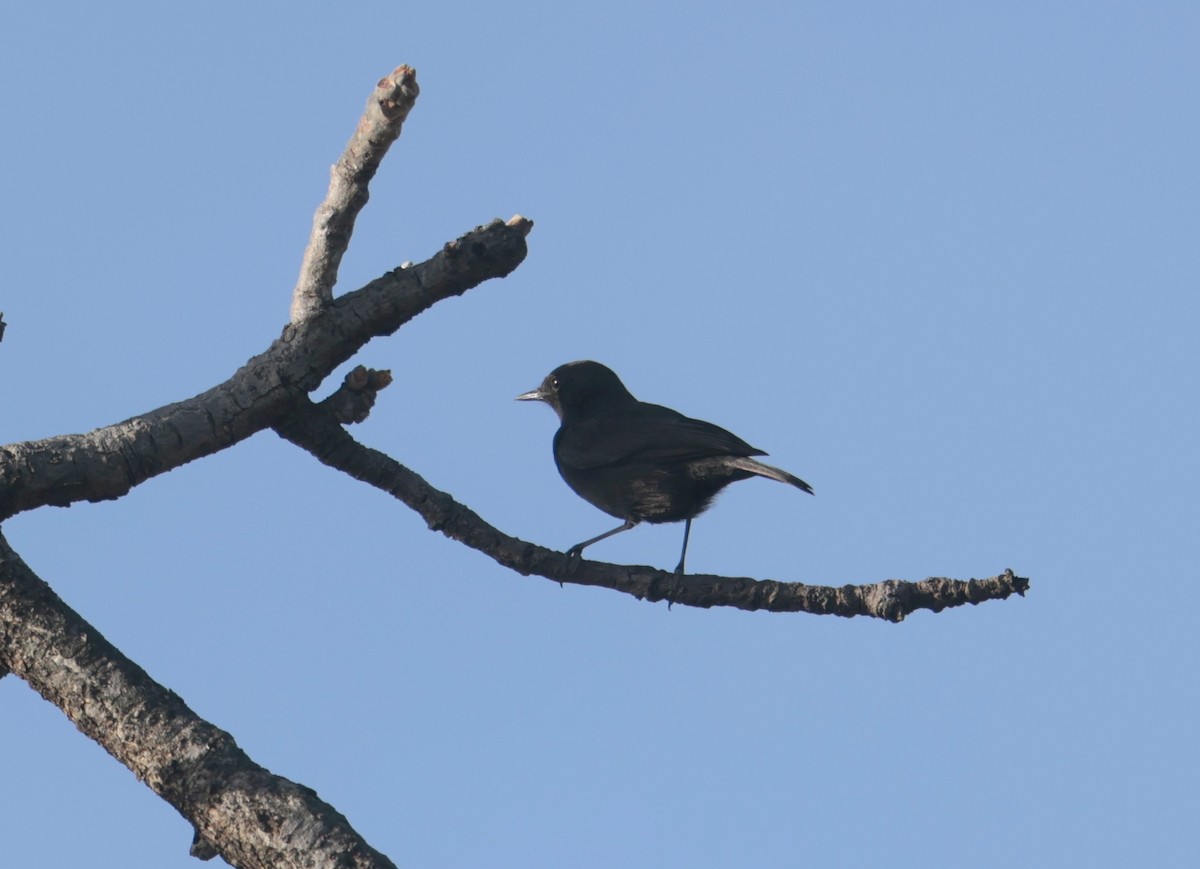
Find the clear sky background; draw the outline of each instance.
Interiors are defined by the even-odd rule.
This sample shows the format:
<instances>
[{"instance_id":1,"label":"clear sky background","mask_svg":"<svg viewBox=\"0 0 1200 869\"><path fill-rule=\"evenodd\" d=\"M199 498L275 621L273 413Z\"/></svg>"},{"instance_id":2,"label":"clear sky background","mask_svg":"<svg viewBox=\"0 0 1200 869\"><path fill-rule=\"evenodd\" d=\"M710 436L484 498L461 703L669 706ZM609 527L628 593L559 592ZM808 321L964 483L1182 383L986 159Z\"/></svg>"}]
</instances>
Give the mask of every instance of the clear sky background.
<instances>
[{"instance_id":1,"label":"clear sky background","mask_svg":"<svg viewBox=\"0 0 1200 869\"><path fill-rule=\"evenodd\" d=\"M536 221L526 262L511 276L441 304L355 359L396 375L357 438L396 457L509 533L561 550L614 524L564 486L551 462L552 412L511 400L563 361L592 357L612 366L636 395L730 428L816 488L816 499L762 479L736 485L694 526L688 564L695 571L830 584L1019 573L1033 580L1029 597L887 622L667 607L514 574L433 532L398 502L332 471L270 433L146 483L121 501L22 514L3 530L31 567L114 643L271 770L314 788L396 863L413 867L1180 866L1194 862L1198 798L1197 337L1200 326L1200 7L1193 3L273 3L10 4L0 27L0 189L4 189L0 443L89 430L195 394L223 379L280 333L315 208L375 81L401 62L416 66L423 94L377 178L340 274L346 291L491 219L521 213ZM189 825L17 678L0 679L0 839L4 866L191 867ZM673 567L682 526L643 527L591 549L596 559Z\"/></svg>"}]
</instances>

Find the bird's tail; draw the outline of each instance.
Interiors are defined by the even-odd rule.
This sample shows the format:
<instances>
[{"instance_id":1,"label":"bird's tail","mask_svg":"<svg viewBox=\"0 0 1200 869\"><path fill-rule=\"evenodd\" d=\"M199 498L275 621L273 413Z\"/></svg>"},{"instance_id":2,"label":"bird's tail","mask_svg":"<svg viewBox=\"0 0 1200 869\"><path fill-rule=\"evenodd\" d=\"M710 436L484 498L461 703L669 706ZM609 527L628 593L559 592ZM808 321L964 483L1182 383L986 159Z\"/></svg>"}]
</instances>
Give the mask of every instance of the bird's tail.
<instances>
[{"instance_id":1,"label":"bird's tail","mask_svg":"<svg viewBox=\"0 0 1200 869\"><path fill-rule=\"evenodd\" d=\"M811 486L801 479L783 470L748 457L735 457L729 462L732 466L751 473L792 485L810 494L815 494Z\"/></svg>"}]
</instances>

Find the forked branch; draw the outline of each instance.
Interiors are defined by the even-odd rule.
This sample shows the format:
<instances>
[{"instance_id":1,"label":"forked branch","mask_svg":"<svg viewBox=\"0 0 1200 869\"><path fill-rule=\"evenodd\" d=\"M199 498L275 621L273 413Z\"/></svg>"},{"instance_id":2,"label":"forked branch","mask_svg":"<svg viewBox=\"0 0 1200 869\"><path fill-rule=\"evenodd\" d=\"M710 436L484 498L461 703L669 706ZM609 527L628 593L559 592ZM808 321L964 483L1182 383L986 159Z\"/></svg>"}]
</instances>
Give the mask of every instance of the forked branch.
<instances>
[{"instance_id":1,"label":"forked branch","mask_svg":"<svg viewBox=\"0 0 1200 869\"><path fill-rule=\"evenodd\" d=\"M343 295L318 318L285 328L283 335L226 381L194 397L85 434L67 435L0 447L0 521L26 510L48 505L65 506L81 501L99 501L120 497L144 481L193 460L217 452L279 422L296 397L316 388L336 367L349 359L373 337L388 335L438 301L458 295L492 278L507 276L525 258L532 222L518 215L507 222L497 220L445 245L442 251L421 264L391 271L356 291Z\"/></svg>"}]
</instances>

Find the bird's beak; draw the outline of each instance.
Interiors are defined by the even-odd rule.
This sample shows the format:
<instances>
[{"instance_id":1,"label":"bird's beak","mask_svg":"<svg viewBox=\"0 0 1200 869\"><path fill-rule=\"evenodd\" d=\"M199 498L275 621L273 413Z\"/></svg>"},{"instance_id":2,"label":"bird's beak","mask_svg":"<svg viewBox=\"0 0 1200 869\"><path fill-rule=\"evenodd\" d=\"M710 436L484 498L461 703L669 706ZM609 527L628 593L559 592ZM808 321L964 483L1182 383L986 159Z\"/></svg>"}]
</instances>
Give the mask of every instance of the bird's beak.
<instances>
[{"instance_id":1,"label":"bird's beak","mask_svg":"<svg viewBox=\"0 0 1200 869\"><path fill-rule=\"evenodd\" d=\"M545 396L539 387L538 389L521 394L515 397L515 400L521 401L538 400L545 400Z\"/></svg>"}]
</instances>

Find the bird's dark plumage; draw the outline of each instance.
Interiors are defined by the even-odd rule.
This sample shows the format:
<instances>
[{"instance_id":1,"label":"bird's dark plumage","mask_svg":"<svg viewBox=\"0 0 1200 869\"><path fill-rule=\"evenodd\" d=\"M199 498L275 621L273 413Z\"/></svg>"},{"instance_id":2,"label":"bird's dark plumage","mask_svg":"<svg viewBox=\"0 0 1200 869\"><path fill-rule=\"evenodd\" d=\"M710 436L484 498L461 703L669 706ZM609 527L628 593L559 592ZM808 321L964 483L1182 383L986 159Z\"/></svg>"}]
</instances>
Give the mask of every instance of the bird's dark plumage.
<instances>
[{"instance_id":1,"label":"bird's dark plumage","mask_svg":"<svg viewBox=\"0 0 1200 869\"><path fill-rule=\"evenodd\" d=\"M586 546L643 522L658 523L686 521L683 551L676 572L682 574L691 520L708 508L718 492L730 483L757 475L788 483L812 495L813 489L800 478L752 458L767 454L716 425L687 417L666 407L638 401L609 368L591 360L563 364L548 375L537 389L518 396L518 400L543 400L555 410L561 422L552 447L560 475L575 492L601 510L624 521L624 525L572 547L568 554L578 556Z\"/></svg>"}]
</instances>

